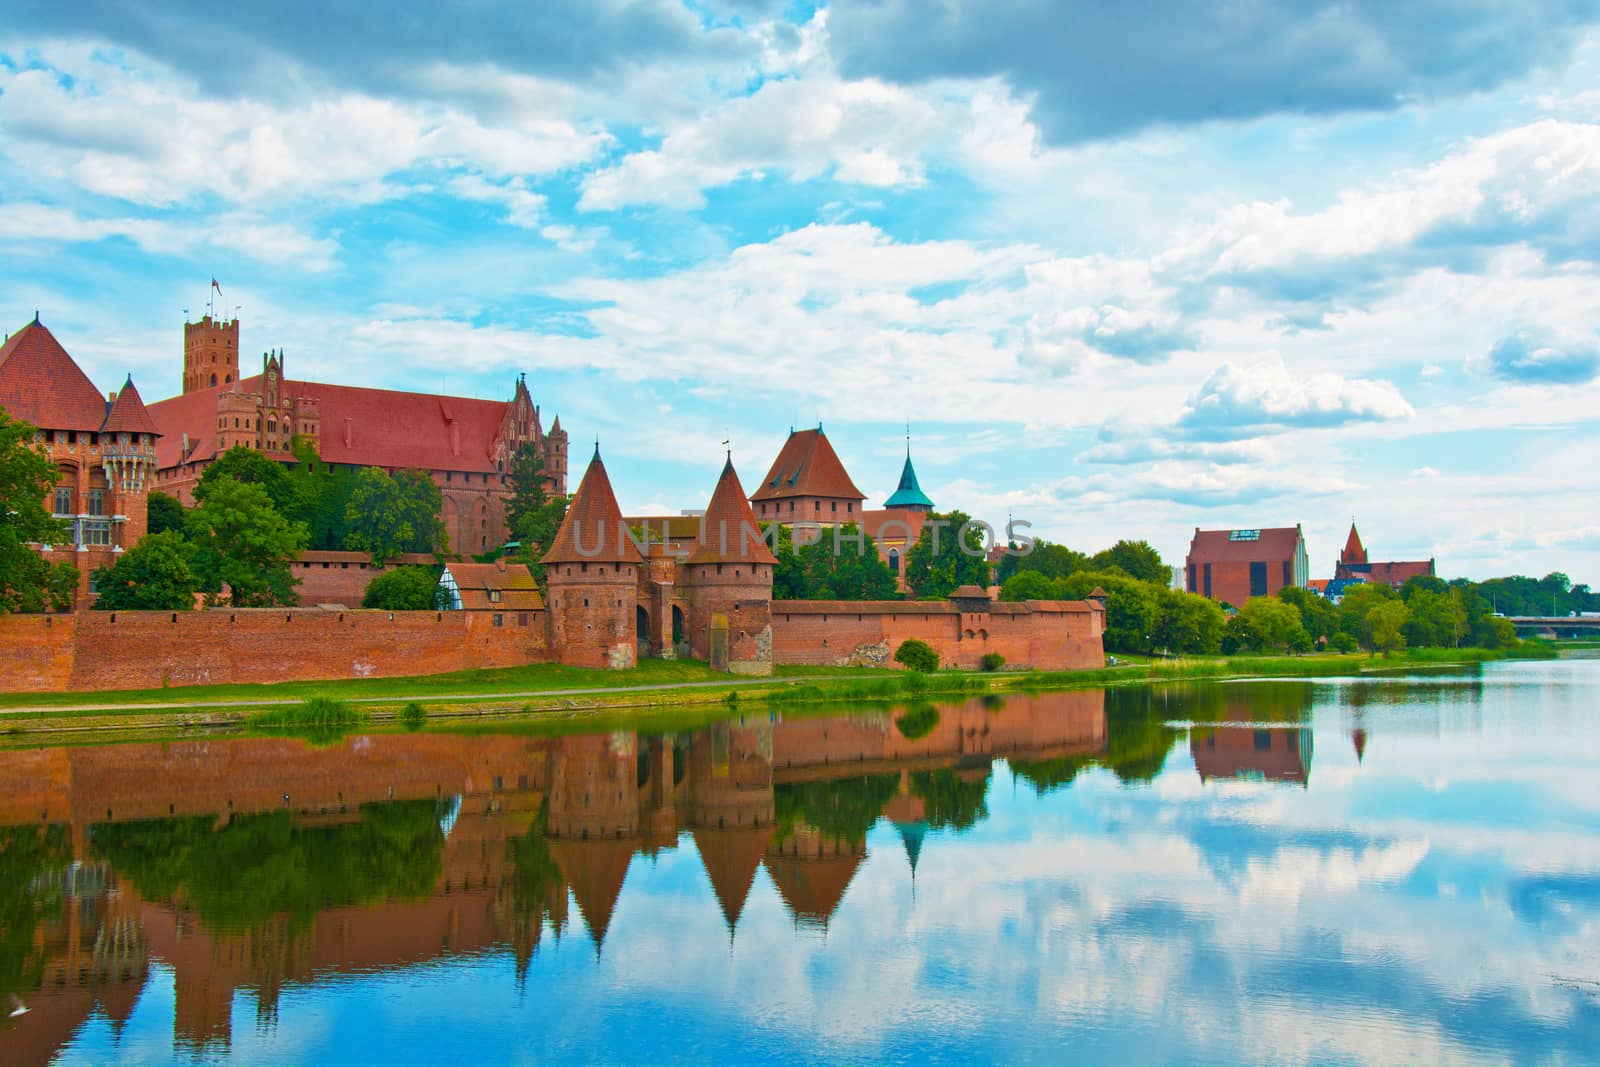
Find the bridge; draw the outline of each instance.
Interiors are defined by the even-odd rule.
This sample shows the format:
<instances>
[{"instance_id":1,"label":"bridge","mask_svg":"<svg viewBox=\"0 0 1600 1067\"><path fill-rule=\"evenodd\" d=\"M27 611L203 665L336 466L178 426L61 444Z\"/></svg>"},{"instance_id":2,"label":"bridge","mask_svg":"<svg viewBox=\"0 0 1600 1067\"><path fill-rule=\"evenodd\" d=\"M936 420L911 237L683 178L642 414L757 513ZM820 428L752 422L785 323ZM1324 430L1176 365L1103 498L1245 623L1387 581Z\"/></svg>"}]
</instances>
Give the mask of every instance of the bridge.
<instances>
[{"instance_id":1,"label":"bridge","mask_svg":"<svg viewBox=\"0 0 1600 1067\"><path fill-rule=\"evenodd\" d=\"M1584 616L1508 617L1520 636L1534 636L1563 638L1600 637L1600 615L1582 615Z\"/></svg>"}]
</instances>

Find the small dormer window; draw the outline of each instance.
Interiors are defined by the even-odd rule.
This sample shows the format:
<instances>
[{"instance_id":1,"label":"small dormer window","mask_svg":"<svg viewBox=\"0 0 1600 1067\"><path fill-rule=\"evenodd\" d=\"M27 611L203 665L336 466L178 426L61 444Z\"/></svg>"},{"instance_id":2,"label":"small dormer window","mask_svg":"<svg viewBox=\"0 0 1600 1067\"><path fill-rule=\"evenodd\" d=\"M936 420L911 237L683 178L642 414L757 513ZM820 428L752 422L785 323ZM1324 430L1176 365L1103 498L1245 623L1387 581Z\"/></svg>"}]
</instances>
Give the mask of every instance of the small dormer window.
<instances>
[{"instance_id":1,"label":"small dormer window","mask_svg":"<svg viewBox=\"0 0 1600 1067\"><path fill-rule=\"evenodd\" d=\"M501 594L499 590L492 590L489 590L488 597L490 602L497 603L501 601Z\"/></svg>"}]
</instances>

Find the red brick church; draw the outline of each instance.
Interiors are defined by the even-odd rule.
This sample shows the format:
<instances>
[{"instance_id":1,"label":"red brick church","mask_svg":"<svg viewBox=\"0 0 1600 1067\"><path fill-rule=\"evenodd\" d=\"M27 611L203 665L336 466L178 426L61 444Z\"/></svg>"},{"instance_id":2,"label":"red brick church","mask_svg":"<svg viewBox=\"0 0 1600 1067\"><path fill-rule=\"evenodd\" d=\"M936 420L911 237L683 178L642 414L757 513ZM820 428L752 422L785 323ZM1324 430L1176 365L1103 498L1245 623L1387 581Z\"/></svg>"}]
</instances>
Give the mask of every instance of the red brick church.
<instances>
[{"instance_id":1,"label":"red brick church","mask_svg":"<svg viewBox=\"0 0 1600 1067\"><path fill-rule=\"evenodd\" d=\"M149 406L159 434L154 487L192 506L192 492L207 466L232 446L248 447L290 463L296 437L314 443L322 460L335 469L371 466L387 470L418 469L428 471L443 495L443 518L453 552L476 553L503 544L508 534L505 516L511 457L520 446L530 442L543 451L550 492L562 495L566 491L567 435L556 418L547 432L523 378L516 380L509 400L486 400L288 379L282 350L264 353L260 372L246 377L241 368L239 319L219 320L208 314L184 327L183 393Z\"/></svg>"}]
</instances>

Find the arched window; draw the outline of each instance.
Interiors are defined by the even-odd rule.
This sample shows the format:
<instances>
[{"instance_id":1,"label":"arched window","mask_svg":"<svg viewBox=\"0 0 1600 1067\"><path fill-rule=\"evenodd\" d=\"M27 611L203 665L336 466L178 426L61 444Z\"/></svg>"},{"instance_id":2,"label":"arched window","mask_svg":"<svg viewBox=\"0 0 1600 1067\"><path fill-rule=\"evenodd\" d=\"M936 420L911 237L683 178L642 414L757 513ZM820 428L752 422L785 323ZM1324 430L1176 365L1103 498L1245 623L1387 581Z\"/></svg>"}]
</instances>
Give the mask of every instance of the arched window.
<instances>
[{"instance_id":1,"label":"arched window","mask_svg":"<svg viewBox=\"0 0 1600 1067\"><path fill-rule=\"evenodd\" d=\"M218 383L217 377L214 373L210 375L209 383L211 387L215 387Z\"/></svg>"},{"instance_id":2,"label":"arched window","mask_svg":"<svg viewBox=\"0 0 1600 1067\"><path fill-rule=\"evenodd\" d=\"M890 549L888 553L888 566L897 576L900 572L900 556L897 549Z\"/></svg>"}]
</instances>

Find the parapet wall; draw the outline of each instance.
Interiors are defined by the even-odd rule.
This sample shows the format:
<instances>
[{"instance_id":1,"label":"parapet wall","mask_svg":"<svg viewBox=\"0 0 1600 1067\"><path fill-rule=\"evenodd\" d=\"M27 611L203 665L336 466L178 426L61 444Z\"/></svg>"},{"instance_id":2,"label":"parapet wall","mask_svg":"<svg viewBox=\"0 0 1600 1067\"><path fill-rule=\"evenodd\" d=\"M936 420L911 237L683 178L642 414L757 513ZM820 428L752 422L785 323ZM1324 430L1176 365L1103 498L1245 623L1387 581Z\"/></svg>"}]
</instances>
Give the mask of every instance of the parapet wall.
<instances>
[{"instance_id":1,"label":"parapet wall","mask_svg":"<svg viewBox=\"0 0 1600 1067\"><path fill-rule=\"evenodd\" d=\"M514 666L547 660L543 612L428 612L324 611L312 609L226 609L195 612L81 612L71 615L0 615L0 688L16 692L87 691L191 685L272 682L417 675L481 668Z\"/></svg>"},{"instance_id":2,"label":"parapet wall","mask_svg":"<svg viewBox=\"0 0 1600 1067\"><path fill-rule=\"evenodd\" d=\"M978 668L985 653L1000 653L1008 666L1051 671L1103 667L1103 613L1084 602L1028 602L1024 604L995 604L983 611L962 611L952 602L910 602L772 601L773 661L778 664L894 666L892 654L906 639L920 639L934 648L944 666L971 669Z\"/></svg>"}]
</instances>

